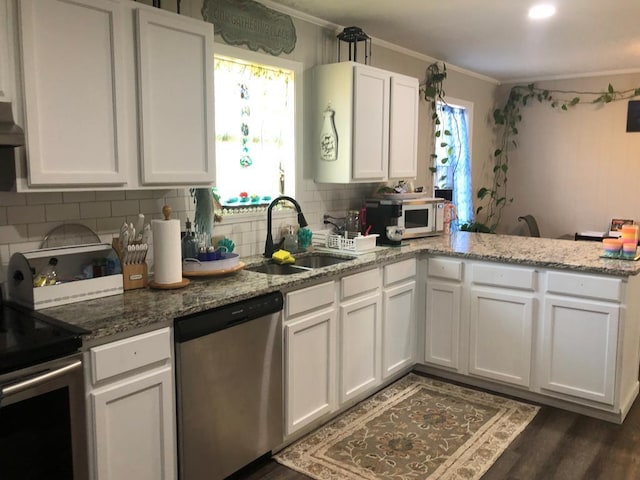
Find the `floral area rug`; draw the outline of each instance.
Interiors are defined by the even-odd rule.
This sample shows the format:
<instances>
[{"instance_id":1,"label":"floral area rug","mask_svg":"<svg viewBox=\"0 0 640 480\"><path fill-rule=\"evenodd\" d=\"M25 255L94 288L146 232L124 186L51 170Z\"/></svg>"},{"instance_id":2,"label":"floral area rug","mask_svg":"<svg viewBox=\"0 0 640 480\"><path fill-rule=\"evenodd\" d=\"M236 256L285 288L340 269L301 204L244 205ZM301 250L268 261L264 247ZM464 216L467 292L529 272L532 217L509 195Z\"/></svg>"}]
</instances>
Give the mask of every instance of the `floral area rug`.
<instances>
[{"instance_id":1,"label":"floral area rug","mask_svg":"<svg viewBox=\"0 0 640 480\"><path fill-rule=\"evenodd\" d=\"M322 480L355 479L433 480L438 479L479 479L535 416L539 407L412 374L408 375L349 410L329 423L278 453L274 458L278 462L313 478Z\"/></svg>"}]
</instances>

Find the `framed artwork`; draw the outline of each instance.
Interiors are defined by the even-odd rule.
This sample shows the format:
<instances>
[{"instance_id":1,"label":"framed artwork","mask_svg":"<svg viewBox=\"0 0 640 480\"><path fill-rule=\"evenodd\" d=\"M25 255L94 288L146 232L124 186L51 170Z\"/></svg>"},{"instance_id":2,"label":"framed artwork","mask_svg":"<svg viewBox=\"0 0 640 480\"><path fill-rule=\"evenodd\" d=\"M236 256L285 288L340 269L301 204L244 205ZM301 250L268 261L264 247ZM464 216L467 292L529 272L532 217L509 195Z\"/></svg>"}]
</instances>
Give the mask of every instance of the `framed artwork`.
<instances>
[{"instance_id":1,"label":"framed artwork","mask_svg":"<svg viewBox=\"0 0 640 480\"><path fill-rule=\"evenodd\" d=\"M610 231L614 232L619 231L621 231L623 225L625 225L630 224L630 225L634 224L634 220L630 219L618 219L614 218L611 222Z\"/></svg>"},{"instance_id":2,"label":"framed artwork","mask_svg":"<svg viewBox=\"0 0 640 480\"><path fill-rule=\"evenodd\" d=\"M629 132L640 132L640 101L634 100L628 102L627 126L626 131Z\"/></svg>"}]
</instances>

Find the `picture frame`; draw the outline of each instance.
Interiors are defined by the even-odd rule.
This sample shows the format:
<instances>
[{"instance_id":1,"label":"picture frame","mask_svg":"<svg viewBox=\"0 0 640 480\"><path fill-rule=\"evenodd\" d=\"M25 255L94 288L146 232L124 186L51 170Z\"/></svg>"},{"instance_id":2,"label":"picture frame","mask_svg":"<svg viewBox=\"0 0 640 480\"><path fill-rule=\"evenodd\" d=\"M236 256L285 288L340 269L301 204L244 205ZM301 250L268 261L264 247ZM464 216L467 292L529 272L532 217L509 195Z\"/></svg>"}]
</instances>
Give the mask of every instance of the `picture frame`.
<instances>
[{"instance_id":1,"label":"picture frame","mask_svg":"<svg viewBox=\"0 0 640 480\"><path fill-rule=\"evenodd\" d=\"M640 101L636 100L630 100L628 103L627 123L626 132L640 132Z\"/></svg>"},{"instance_id":2,"label":"picture frame","mask_svg":"<svg viewBox=\"0 0 640 480\"><path fill-rule=\"evenodd\" d=\"M622 230L622 226L625 225L633 225L635 220L631 219L624 219L614 218L611 220L610 231L613 232L617 232Z\"/></svg>"}]
</instances>

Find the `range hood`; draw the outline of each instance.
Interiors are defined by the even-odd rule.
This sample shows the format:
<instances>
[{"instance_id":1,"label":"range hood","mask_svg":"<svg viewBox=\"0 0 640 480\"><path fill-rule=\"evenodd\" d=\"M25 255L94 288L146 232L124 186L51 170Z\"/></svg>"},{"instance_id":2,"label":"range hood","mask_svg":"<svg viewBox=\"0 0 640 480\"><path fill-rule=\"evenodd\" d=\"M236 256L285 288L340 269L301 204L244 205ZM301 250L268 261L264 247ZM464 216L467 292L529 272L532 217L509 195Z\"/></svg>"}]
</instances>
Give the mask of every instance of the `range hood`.
<instances>
[{"instance_id":1,"label":"range hood","mask_svg":"<svg viewBox=\"0 0 640 480\"><path fill-rule=\"evenodd\" d=\"M7 147L15 147L25 145L25 138L23 129L14 122L12 112L11 103L7 102L0 102L0 148Z\"/></svg>"}]
</instances>

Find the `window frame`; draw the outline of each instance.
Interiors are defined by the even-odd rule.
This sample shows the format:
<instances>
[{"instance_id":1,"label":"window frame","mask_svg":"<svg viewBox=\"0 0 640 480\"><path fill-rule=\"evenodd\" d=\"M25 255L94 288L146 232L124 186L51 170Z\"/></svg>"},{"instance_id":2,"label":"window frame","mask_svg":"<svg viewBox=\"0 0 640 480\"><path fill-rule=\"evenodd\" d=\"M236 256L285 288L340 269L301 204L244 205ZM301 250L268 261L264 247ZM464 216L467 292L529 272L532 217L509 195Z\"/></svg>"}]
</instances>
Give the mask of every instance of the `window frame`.
<instances>
[{"instance_id":1,"label":"window frame","mask_svg":"<svg viewBox=\"0 0 640 480\"><path fill-rule=\"evenodd\" d=\"M285 175L285 194L295 197L301 190L302 185L303 151L303 87L302 82L304 67L303 63L252 51L247 49L215 42L214 49L214 55L218 55L235 58L254 63L268 65L293 71L294 81L294 158L293 162L294 174ZM264 217L264 212L244 212L225 215L224 219L236 219L249 220L253 218L260 218ZM216 162L220 161L216 156ZM216 177L216 186L218 180Z\"/></svg>"}]
</instances>

